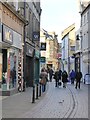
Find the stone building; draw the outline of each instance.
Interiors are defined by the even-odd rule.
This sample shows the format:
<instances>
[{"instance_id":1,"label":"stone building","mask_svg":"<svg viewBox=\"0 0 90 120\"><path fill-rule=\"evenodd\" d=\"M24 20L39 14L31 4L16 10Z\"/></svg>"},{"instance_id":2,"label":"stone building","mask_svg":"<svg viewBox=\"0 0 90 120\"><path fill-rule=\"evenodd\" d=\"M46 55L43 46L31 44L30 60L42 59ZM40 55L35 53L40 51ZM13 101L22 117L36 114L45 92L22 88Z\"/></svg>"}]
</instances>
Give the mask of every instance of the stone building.
<instances>
[{"instance_id":1,"label":"stone building","mask_svg":"<svg viewBox=\"0 0 90 120\"><path fill-rule=\"evenodd\" d=\"M8 91L8 94L9 96L14 89L15 91L18 86L18 75L20 75L20 78L22 82L21 76L22 77L23 75L23 59L20 57L23 56L23 35L24 37L23 31L24 25L26 21L25 20L25 19L20 16L12 6L11 8L11 2L10 4L6 2L0 2L0 81L2 85L1 84L2 90L3 92ZM19 62L20 64L20 70L18 70ZM15 71L15 75L13 71L13 69Z\"/></svg>"},{"instance_id":2,"label":"stone building","mask_svg":"<svg viewBox=\"0 0 90 120\"><path fill-rule=\"evenodd\" d=\"M47 66L52 67L55 71L58 67L58 63L59 65L58 60L58 55L57 57L58 53L58 48L59 46L57 36L55 32L51 32L45 33L46 32L42 30L40 35L41 49L41 58L44 57L43 59L46 59L43 61L42 59L41 63L42 67L43 65L47 67ZM45 45L45 48L43 49L42 45Z\"/></svg>"},{"instance_id":3,"label":"stone building","mask_svg":"<svg viewBox=\"0 0 90 120\"><path fill-rule=\"evenodd\" d=\"M0 44L0 80L2 84L2 77L5 77L3 76L5 73L6 81L4 85L2 86L6 91L14 87L17 88L17 86L19 91L25 90L25 86L28 87L35 85L33 84L39 82L39 67L40 49L40 16L41 14L40 1L36 2L20 2L17 0L17 3L16 1L12 2L0 2ZM16 78L15 79L15 85L13 82L11 76L13 69L15 69Z\"/></svg>"}]
</instances>

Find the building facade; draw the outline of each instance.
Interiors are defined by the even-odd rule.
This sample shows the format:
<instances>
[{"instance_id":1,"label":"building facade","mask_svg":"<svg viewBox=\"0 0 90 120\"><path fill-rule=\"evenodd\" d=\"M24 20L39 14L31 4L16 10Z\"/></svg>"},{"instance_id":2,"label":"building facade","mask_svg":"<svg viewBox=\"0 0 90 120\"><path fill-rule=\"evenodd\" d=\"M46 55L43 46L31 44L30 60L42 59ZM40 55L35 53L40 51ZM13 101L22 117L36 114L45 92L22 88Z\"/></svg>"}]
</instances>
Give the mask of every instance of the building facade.
<instances>
[{"instance_id":1,"label":"building facade","mask_svg":"<svg viewBox=\"0 0 90 120\"><path fill-rule=\"evenodd\" d=\"M20 9L19 14L20 14L24 17L25 17L28 22L27 26L25 26L25 32L24 30L25 35L24 42L24 81L26 85L26 87L31 87L35 84L34 83L38 81L39 83L39 67L40 59L39 61L40 57L40 16L41 14L40 1L36 2L32 1L34 2L19 2L18 6L19 6Z\"/></svg>"},{"instance_id":2,"label":"building facade","mask_svg":"<svg viewBox=\"0 0 90 120\"><path fill-rule=\"evenodd\" d=\"M61 33L62 41L62 56L63 66L64 70L65 70L69 73L73 68L74 70L74 62L73 55L75 52L75 24L73 24L67 28Z\"/></svg>"},{"instance_id":3,"label":"building facade","mask_svg":"<svg viewBox=\"0 0 90 120\"><path fill-rule=\"evenodd\" d=\"M58 59L58 55L57 57L58 53L58 46L59 48L57 37L54 35L56 35L55 32L48 32L48 34L45 34L45 31L41 31L40 39L41 45L44 44L45 44L46 48L43 50L41 47L41 57L44 57L45 61L43 63L41 60L41 68L43 66L48 67L46 66L51 67L55 70L58 68L59 64Z\"/></svg>"},{"instance_id":4,"label":"building facade","mask_svg":"<svg viewBox=\"0 0 90 120\"><path fill-rule=\"evenodd\" d=\"M82 40L81 44L82 48L81 46L82 50L82 67L83 79L85 75L86 74L90 74L90 39L89 41L90 37L90 33L89 35L90 29L90 4L82 11L81 16L81 33L82 39L80 40ZM90 77L89 78L90 80Z\"/></svg>"},{"instance_id":5,"label":"building facade","mask_svg":"<svg viewBox=\"0 0 90 120\"><path fill-rule=\"evenodd\" d=\"M0 35L1 33L0 38L0 81L2 85L1 84L2 90L3 91L8 91L12 89L13 88L17 88L18 86L18 78L19 76L21 81L22 81L23 71L23 59L21 57L23 53L23 30L25 22L25 20L18 14L17 13L11 6L11 3L0 2ZM18 67L18 66L20 66L20 71Z\"/></svg>"},{"instance_id":6,"label":"building facade","mask_svg":"<svg viewBox=\"0 0 90 120\"><path fill-rule=\"evenodd\" d=\"M40 17L41 13L40 2L20 2L17 0L17 3L16 1L8 2L0 2L0 80L2 84L2 79L6 78L5 79L5 84L2 85L3 89L8 90L14 87L17 87L19 91L23 91L25 90L25 86L28 87L32 87L34 84L35 83L39 82L39 72L40 46ZM13 77L14 73L15 75L15 84L14 84L12 79L11 76ZM14 72L11 71L15 70L14 71Z\"/></svg>"}]
</instances>

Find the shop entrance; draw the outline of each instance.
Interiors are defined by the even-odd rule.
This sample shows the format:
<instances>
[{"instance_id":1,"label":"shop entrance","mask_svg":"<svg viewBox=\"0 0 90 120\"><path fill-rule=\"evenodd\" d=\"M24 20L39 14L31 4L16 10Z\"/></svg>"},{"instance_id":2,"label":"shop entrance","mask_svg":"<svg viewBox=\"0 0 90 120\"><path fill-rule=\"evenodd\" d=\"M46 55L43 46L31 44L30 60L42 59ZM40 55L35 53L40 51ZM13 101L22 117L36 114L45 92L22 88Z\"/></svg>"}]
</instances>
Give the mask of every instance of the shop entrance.
<instances>
[{"instance_id":1,"label":"shop entrance","mask_svg":"<svg viewBox=\"0 0 90 120\"><path fill-rule=\"evenodd\" d=\"M33 58L32 58L28 56L26 58L26 87L32 87L33 85Z\"/></svg>"}]
</instances>

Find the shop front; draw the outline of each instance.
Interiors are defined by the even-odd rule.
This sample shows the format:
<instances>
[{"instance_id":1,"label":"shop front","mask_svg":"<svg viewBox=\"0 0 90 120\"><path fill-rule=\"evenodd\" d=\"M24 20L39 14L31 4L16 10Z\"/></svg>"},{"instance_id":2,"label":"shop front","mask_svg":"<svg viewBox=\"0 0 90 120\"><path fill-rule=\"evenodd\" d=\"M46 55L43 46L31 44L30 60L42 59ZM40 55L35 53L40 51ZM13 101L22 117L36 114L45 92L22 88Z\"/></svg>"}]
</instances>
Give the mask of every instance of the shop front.
<instances>
[{"instance_id":1,"label":"shop front","mask_svg":"<svg viewBox=\"0 0 90 120\"><path fill-rule=\"evenodd\" d=\"M3 26L3 35L2 50L2 91L6 91L12 89L17 88L18 84L18 67L19 55L22 51L22 47L21 40L22 36L8 27L4 25ZM21 68L22 70L22 67Z\"/></svg>"},{"instance_id":2,"label":"shop front","mask_svg":"<svg viewBox=\"0 0 90 120\"><path fill-rule=\"evenodd\" d=\"M26 21L16 12L15 11L11 6L10 8L8 7L10 6L3 2L1 2L0 5L0 17L1 21L0 26L0 81L2 90L2 94L6 95L10 95L15 93L17 92L18 82L19 77L18 79L19 74L21 75L20 78L20 80L22 80L23 72L23 59L22 60L21 56L23 57L22 52L23 54L22 42L23 44L23 31L24 25ZM20 63L20 71L18 67ZM12 91L15 90L17 91Z\"/></svg>"},{"instance_id":3,"label":"shop front","mask_svg":"<svg viewBox=\"0 0 90 120\"><path fill-rule=\"evenodd\" d=\"M26 63L23 64L26 64L26 87L32 87L33 86L34 78L34 47L32 46L28 43L26 43ZM24 72L24 74L25 74L25 73Z\"/></svg>"}]
</instances>

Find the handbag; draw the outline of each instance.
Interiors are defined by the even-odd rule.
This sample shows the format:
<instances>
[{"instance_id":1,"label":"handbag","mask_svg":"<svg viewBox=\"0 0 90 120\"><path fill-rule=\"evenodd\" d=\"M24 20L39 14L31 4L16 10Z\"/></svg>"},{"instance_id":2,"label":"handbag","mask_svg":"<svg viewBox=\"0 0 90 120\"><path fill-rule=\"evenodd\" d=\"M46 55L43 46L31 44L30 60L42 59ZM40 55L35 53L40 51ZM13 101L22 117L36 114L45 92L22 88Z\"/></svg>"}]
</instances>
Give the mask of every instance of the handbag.
<instances>
[{"instance_id":1,"label":"handbag","mask_svg":"<svg viewBox=\"0 0 90 120\"><path fill-rule=\"evenodd\" d=\"M41 79L40 82L40 84L45 84L47 82L43 79Z\"/></svg>"},{"instance_id":2,"label":"handbag","mask_svg":"<svg viewBox=\"0 0 90 120\"><path fill-rule=\"evenodd\" d=\"M43 84L44 82L42 78L40 81L40 84Z\"/></svg>"}]
</instances>

